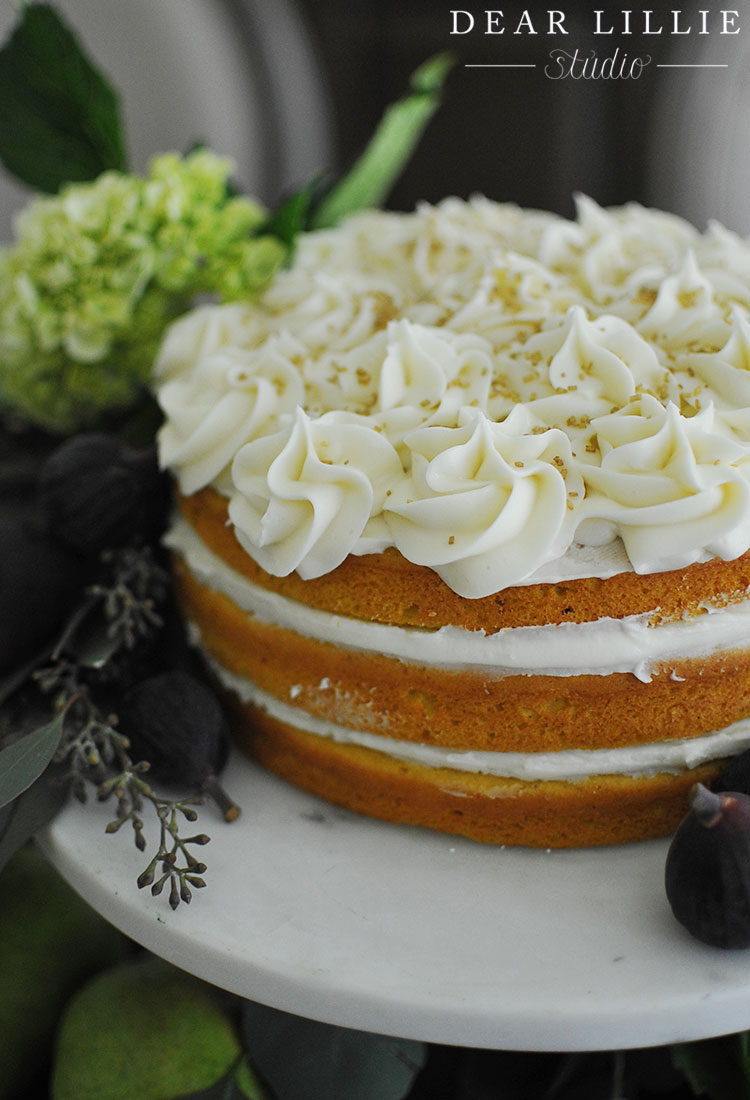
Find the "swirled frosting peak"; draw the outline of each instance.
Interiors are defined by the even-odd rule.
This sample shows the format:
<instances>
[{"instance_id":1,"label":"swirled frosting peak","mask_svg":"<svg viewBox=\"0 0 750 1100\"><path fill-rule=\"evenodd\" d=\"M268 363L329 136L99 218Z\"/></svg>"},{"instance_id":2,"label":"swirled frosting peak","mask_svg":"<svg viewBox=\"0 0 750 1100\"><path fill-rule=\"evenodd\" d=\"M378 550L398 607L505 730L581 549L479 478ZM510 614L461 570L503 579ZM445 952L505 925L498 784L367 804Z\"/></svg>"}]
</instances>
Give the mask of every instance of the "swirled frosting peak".
<instances>
[{"instance_id":1,"label":"swirled frosting peak","mask_svg":"<svg viewBox=\"0 0 750 1100\"><path fill-rule=\"evenodd\" d=\"M268 572L313 577L333 569L348 555L395 547L408 559L435 570L456 592L473 599L528 580L583 544L593 547L619 539L635 571L666 570L713 557L734 558L750 549L750 243L713 223L704 235L681 219L633 204L610 210L580 196L574 221L480 198L421 206L412 214L367 211L333 229L302 235L293 262L255 303L200 307L171 327L155 365L156 391L166 418L159 439L162 464L173 471L184 494L211 484L228 498L229 518L242 545Z\"/></svg>"},{"instance_id":2,"label":"swirled frosting peak","mask_svg":"<svg viewBox=\"0 0 750 1100\"><path fill-rule=\"evenodd\" d=\"M341 563L360 538L371 515L381 511L387 488L402 472L396 451L384 436L357 422L350 422L334 411L312 421L300 407L281 431L245 444L237 453L232 466L232 479L237 489L229 502L229 515L240 541L268 572L284 576L296 569L304 579L327 573Z\"/></svg>"},{"instance_id":3,"label":"swirled frosting peak","mask_svg":"<svg viewBox=\"0 0 750 1100\"><path fill-rule=\"evenodd\" d=\"M534 433L529 412L519 405L502 424L492 422L480 411L469 415L464 426L419 428L405 438L411 454L411 476L402 480L385 506L385 516L396 546L409 561L432 567L458 594L471 598L507 587L518 577L562 552L571 538L566 528L568 494L582 495L582 479L570 470L570 444L566 434L554 428Z\"/></svg>"}]
</instances>

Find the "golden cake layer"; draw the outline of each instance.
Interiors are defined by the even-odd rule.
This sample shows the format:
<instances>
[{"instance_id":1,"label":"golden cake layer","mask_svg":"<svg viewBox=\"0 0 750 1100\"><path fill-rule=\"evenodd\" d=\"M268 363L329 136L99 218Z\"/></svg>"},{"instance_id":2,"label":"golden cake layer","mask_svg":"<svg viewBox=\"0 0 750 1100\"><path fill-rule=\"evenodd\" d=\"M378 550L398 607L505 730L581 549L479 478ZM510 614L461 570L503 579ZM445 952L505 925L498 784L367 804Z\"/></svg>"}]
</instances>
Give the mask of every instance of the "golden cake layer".
<instances>
[{"instance_id":1,"label":"golden cake layer","mask_svg":"<svg viewBox=\"0 0 750 1100\"><path fill-rule=\"evenodd\" d=\"M657 622L697 613L703 606L743 601L750 590L750 551L734 561L711 560L677 571L643 574L628 571L605 579L591 577L554 584L531 584L505 589L488 597L466 600L459 596L433 571L413 564L392 548L380 554L350 555L337 568L321 576L304 581L297 573L275 577L264 571L241 547L228 520L226 499L210 487L191 495L179 497L179 509L209 547L239 573L257 584L299 602L337 614L396 625L436 629L447 624L492 633L503 628L565 622L580 622L650 613Z\"/></svg>"},{"instance_id":2,"label":"golden cake layer","mask_svg":"<svg viewBox=\"0 0 750 1100\"><path fill-rule=\"evenodd\" d=\"M300 788L350 810L393 823L422 826L492 844L550 848L601 846L670 835L685 815L688 793L694 781L710 784L719 771L717 764L708 764L679 775L658 774L646 779L607 775L578 782L537 781L530 782L414 765L361 747L328 743L278 722L261 709L236 704L236 728L241 744L266 768Z\"/></svg>"}]
</instances>

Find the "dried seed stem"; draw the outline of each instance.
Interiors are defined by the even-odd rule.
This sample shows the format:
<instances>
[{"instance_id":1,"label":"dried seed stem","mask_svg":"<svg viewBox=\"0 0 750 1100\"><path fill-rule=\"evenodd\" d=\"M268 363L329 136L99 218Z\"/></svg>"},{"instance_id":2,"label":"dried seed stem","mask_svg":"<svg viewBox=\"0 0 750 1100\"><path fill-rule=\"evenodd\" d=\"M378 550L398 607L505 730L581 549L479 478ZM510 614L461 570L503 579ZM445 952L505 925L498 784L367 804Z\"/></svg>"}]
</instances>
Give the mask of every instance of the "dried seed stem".
<instances>
[{"instance_id":1,"label":"dried seed stem","mask_svg":"<svg viewBox=\"0 0 750 1100\"><path fill-rule=\"evenodd\" d=\"M53 761L63 766L61 782L67 782L76 798L85 803L89 786L94 785L98 801L116 800L115 816L106 827L107 834L114 834L130 821L136 848L146 851L143 811L150 804L159 822L159 847L137 880L138 887L151 886L152 895L159 895L168 882L171 908L192 901L192 888L203 888L206 865L192 854L191 846L203 846L211 839L203 833L184 838L179 831L182 819L192 823L198 816L194 807L204 802L202 795L180 800L162 799L144 778L149 766L147 762L136 763L129 757L129 740L116 729L116 718L103 713L93 698L85 670L66 651L80 624L92 613L92 601L101 605L110 635L116 643L107 661L123 649L132 649L136 641L161 626L155 595L162 591L166 580L148 548L132 548L101 555L113 571L111 583L90 587L84 612L76 612L52 653L50 665L34 673L33 679L44 694L52 696L54 709L65 712L62 737ZM240 812L226 795L222 808L228 821Z\"/></svg>"}]
</instances>

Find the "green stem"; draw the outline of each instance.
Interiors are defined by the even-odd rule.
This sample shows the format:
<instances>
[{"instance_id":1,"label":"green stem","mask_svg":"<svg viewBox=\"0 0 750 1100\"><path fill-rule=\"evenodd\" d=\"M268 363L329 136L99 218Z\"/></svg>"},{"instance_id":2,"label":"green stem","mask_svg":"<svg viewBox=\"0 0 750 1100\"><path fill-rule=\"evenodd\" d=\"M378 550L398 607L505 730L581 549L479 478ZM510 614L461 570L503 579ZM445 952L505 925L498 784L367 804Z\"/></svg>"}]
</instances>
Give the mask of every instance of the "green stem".
<instances>
[{"instance_id":1,"label":"green stem","mask_svg":"<svg viewBox=\"0 0 750 1100\"><path fill-rule=\"evenodd\" d=\"M386 111L371 140L348 174L324 199L311 218L311 227L315 229L331 227L356 210L381 205L412 153L428 123L440 104L440 93L446 77L454 63L452 56L444 53L431 58L413 73L410 82L411 94L391 105Z\"/></svg>"}]
</instances>

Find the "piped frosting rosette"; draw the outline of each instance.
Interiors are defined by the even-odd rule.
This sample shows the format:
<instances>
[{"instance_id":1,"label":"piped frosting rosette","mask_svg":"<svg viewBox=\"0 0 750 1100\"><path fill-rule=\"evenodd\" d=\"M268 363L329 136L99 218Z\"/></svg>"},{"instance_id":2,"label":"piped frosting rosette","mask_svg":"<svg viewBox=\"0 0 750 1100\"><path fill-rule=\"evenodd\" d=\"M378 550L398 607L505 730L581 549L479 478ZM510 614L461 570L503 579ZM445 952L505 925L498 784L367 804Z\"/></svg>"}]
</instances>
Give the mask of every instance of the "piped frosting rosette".
<instances>
[{"instance_id":1,"label":"piped frosting rosette","mask_svg":"<svg viewBox=\"0 0 750 1100\"><path fill-rule=\"evenodd\" d=\"M750 243L714 224L704 235L680 219L635 205L607 211L580 197L574 222L479 198L420 206L412 215L367 211L333 229L301 235L293 262L254 304L200 307L171 327L155 365L157 394L166 418L159 437L161 463L173 471L183 494L211 485L228 499L230 519L243 546L270 574L312 577L333 569L347 556L395 547L409 560L436 570L459 594L475 598L527 580L578 542L592 547L620 538L635 571L673 569L714 556L732 559L750 548Z\"/></svg>"},{"instance_id":2,"label":"piped frosting rosette","mask_svg":"<svg viewBox=\"0 0 750 1100\"><path fill-rule=\"evenodd\" d=\"M380 512L389 485L401 476L401 464L395 451L385 437L343 413L331 412L312 421L301 408L281 431L246 444L238 451L231 470L235 491L229 503L229 516L240 542L268 573L284 576L295 570L305 579L328 573L343 561L361 537L370 518Z\"/></svg>"},{"instance_id":3,"label":"piped frosting rosette","mask_svg":"<svg viewBox=\"0 0 750 1100\"><path fill-rule=\"evenodd\" d=\"M601 463L584 468L587 491L579 537L583 537L587 522L609 521L622 539L634 570L645 573L680 568L711 556L732 560L750 548L750 447L718 430L714 410L710 406L690 419L682 416L672 402L665 407L647 394L626 408L591 422L601 449Z\"/></svg>"},{"instance_id":4,"label":"piped frosting rosette","mask_svg":"<svg viewBox=\"0 0 750 1100\"><path fill-rule=\"evenodd\" d=\"M480 412L468 411L463 425L455 428L429 427L414 430L405 440L411 452L411 474L394 489L385 507L385 517L395 545L409 561L433 568L455 592L470 599L497 591L562 553L570 541L568 500L583 494L583 481L572 467L570 442L564 433L553 428L534 434L530 413L519 405L502 424L492 422Z\"/></svg>"},{"instance_id":5,"label":"piped frosting rosette","mask_svg":"<svg viewBox=\"0 0 750 1100\"><path fill-rule=\"evenodd\" d=\"M580 194L575 196L576 220L553 219L545 228L539 244L539 258L547 267L568 273L573 282L578 283L592 301L609 308L614 300L626 300L631 292L643 286L656 286L680 261L699 236L695 229L682 219L632 203L613 210L604 209L588 197Z\"/></svg>"},{"instance_id":6,"label":"piped frosting rosette","mask_svg":"<svg viewBox=\"0 0 750 1100\"><path fill-rule=\"evenodd\" d=\"M714 396L717 404L734 409L740 409L750 406L750 323L745 313L735 306L732 310L728 338L719 350L687 353L680 358L678 367L704 383Z\"/></svg>"},{"instance_id":7,"label":"piped frosting rosette","mask_svg":"<svg viewBox=\"0 0 750 1100\"><path fill-rule=\"evenodd\" d=\"M192 374L168 380L161 389L160 398L167 420L160 437L162 462L179 468L178 478L181 491L188 494L220 478L242 445L276 426L281 415L294 409L304 397L304 387L299 373L291 361L298 349L291 338L273 337L264 343L262 350L237 348L220 349L202 356Z\"/></svg>"},{"instance_id":8,"label":"piped frosting rosette","mask_svg":"<svg viewBox=\"0 0 750 1100\"><path fill-rule=\"evenodd\" d=\"M404 448L404 436L417 426L434 424L449 426L456 425L459 411L465 405L486 410L492 371L492 347L479 336L453 333L442 328L422 326L403 320L389 324L384 359L374 383L371 425L376 430L381 430L399 450L407 467L409 463L408 447Z\"/></svg>"},{"instance_id":9,"label":"piped frosting rosette","mask_svg":"<svg viewBox=\"0 0 750 1100\"><path fill-rule=\"evenodd\" d=\"M679 268L662 281L653 304L636 325L638 331L670 352L695 345L699 347L721 346L728 334L724 308L716 299L713 285L700 269L693 251L689 249Z\"/></svg>"}]
</instances>

